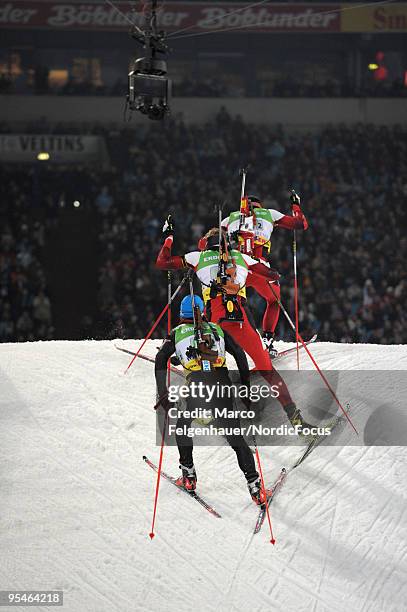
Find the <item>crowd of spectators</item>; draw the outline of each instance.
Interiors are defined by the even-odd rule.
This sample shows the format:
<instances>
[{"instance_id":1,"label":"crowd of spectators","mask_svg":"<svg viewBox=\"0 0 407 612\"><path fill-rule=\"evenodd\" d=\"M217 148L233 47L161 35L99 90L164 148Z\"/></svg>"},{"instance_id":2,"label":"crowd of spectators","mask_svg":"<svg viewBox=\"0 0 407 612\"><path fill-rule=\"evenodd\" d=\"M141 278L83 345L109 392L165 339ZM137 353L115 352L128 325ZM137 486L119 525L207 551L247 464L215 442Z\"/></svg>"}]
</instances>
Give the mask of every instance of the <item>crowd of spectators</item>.
<instances>
[{"instance_id":1,"label":"crowd of spectators","mask_svg":"<svg viewBox=\"0 0 407 612\"><path fill-rule=\"evenodd\" d=\"M44 262L45 234L45 222L33 215L32 178L27 171L4 172L3 168L0 172L0 336L0 342L47 340L54 338L54 330L51 304L47 292L47 286Z\"/></svg>"},{"instance_id":2,"label":"crowd of spectators","mask_svg":"<svg viewBox=\"0 0 407 612\"><path fill-rule=\"evenodd\" d=\"M402 224L407 199L407 158L406 129L367 126L327 128L319 133L293 136L276 129L248 125L222 111L214 121L203 126L185 126L181 122L149 127L141 137L123 139L129 158L121 186L127 196L112 195L111 206L102 212L100 240L103 247L99 302L101 310L113 317L128 336L144 336L166 299L166 280L154 268L153 264L161 239L161 223L169 211L174 215L176 226L175 253L195 248L198 239L207 228L215 224L214 203L225 201L225 214L239 204L239 181L234 172L245 156L252 168L248 181L248 189L264 198L267 206L289 212L287 187L294 185L302 196L303 207L309 218L311 228L299 237L300 301L301 328L305 334L317 331L323 341L401 343L407 341L406 316L403 306L407 297L407 279L404 262L407 249L407 240ZM283 296L292 310L292 240L288 232L280 229L273 237L274 264L283 274ZM289 339L291 333L282 316L277 335ZM259 321L264 304L254 294L251 299Z\"/></svg>"},{"instance_id":3,"label":"crowd of spectators","mask_svg":"<svg viewBox=\"0 0 407 612\"><path fill-rule=\"evenodd\" d=\"M239 205L240 188L237 170L243 162L250 163L247 188L264 199L265 206L290 214L288 187L295 187L302 197L302 205L310 224L309 230L298 234L298 249L300 300L300 327L304 336L317 332L322 341L393 343L407 343L407 317L404 306L407 299L407 275L405 265L407 242L403 223L407 201L407 129L400 126L391 128L368 125L326 127L319 132L293 135L278 128L250 125L222 110L213 120L204 125L186 125L179 119L162 123L146 122L138 131L126 128L106 135L112 154L112 165L107 168L77 169L82 181L92 185L86 196L97 229L99 261L97 307L86 318L86 336L143 338L167 300L167 277L153 266L162 239L161 226L168 212L173 215L176 225L174 254L196 249L197 241L204 231L217 223L213 205L223 202L224 216ZM287 230L275 230L272 242L273 263L282 275L282 300L293 313L292 236ZM13 229L12 248L15 263L23 244L29 246L34 274L27 281L32 300L46 288L38 261L41 257L41 246L30 232L30 240L24 243L20 227L23 214ZM14 327L23 310L13 306L15 300L6 297L2 307L2 322L6 311L14 309ZM249 299L259 323L265 303L255 293ZM282 315L277 330L277 338L292 339L292 334ZM33 303L27 311L35 325L40 325L40 337L45 337ZM24 339L14 328L13 333L1 339ZM180 281L180 273L173 273L173 288ZM157 331L157 337L166 332L164 323ZM76 181L73 168L67 182ZM58 186L64 180L59 173Z\"/></svg>"},{"instance_id":4,"label":"crowd of spectators","mask_svg":"<svg viewBox=\"0 0 407 612\"><path fill-rule=\"evenodd\" d=\"M407 97L407 87L402 79L390 80L379 82L368 79L363 85L358 86L350 81L336 78L316 79L312 80L294 77L290 75L267 80L256 79L252 82L238 84L224 79L220 76L215 78L195 79L188 77L178 83L174 84L174 95L182 97L220 97L231 98L244 96L249 97L291 98L306 97L314 98L385 97Z\"/></svg>"},{"instance_id":5,"label":"crowd of spectators","mask_svg":"<svg viewBox=\"0 0 407 612\"><path fill-rule=\"evenodd\" d=\"M261 97L269 97L294 98L299 97L322 98L350 98L373 97L377 98L390 97L407 97L407 87L402 79L388 80L379 82L372 79L367 80L364 84L357 86L349 80L343 80L336 78L332 78L313 80L307 80L297 79L287 76L286 77L277 79L269 83L260 83L252 94Z\"/></svg>"}]
</instances>

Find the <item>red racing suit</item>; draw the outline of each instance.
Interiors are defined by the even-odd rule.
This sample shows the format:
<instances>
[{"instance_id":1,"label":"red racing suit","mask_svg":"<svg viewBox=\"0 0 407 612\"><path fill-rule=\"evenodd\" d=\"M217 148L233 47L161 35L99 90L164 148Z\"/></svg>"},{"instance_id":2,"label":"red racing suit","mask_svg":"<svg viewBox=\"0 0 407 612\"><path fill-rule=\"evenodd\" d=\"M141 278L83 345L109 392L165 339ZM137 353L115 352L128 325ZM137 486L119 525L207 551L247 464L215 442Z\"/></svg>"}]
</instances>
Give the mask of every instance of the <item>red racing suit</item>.
<instances>
[{"instance_id":1,"label":"red racing suit","mask_svg":"<svg viewBox=\"0 0 407 612\"><path fill-rule=\"evenodd\" d=\"M251 287L266 301L266 308L263 316L262 327L264 332L271 332L273 335L278 322L280 311L280 307L278 301L280 298L280 286L276 281L272 285L273 291L270 287L270 281L264 276L250 274L247 279L246 286ZM283 215L274 222L274 227L292 230L306 230L308 227L308 223L299 205L295 204L292 207L293 216ZM266 244L257 242L255 238L252 256L267 265L267 260L265 255L265 251L269 245L270 241ZM227 224L223 222L222 226L227 227Z\"/></svg>"}]
</instances>

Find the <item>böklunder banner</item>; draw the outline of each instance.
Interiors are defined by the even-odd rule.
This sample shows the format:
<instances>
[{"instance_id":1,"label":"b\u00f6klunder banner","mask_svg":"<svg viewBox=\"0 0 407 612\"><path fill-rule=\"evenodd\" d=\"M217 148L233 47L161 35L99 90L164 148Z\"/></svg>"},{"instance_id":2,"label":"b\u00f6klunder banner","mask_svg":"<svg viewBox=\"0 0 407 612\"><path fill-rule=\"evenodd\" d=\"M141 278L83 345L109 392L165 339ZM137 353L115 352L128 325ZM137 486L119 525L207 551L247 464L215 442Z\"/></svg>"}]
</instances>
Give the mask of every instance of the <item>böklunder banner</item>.
<instances>
[{"instance_id":1,"label":"b\u00f6klunder banner","mask_svg":"<svg viewBox=\"0 0 407 612\"><path fill-rule=\"evenodd\" d=\"M162 3L158 13L158 26L169 33L179 31L180 36L196 32L215 32L220 30L255 32L285 32L289 33L302 32L310 33L340 32L340 4L327 4L311 2L302 4L255 4L250 7L246 3L212 2L173 2L167 1ZM144 14L135 12L139 4L134 2L113 1L114 7L103 1L90 2L35 0L1 0L0 5L0 28L18 28L64 30L127 31L131 28L129 21L139 26L143 26Z\"/></svg>"},{"instance_id":2,"label":"b\u00f6klunder banner","mask_svg":"<svg viewBox=\"0 0 407 612\"><path fill-rule=\"evenodd\" d=\"M225 34L236 32L263 33L273 32L292 33L403 32L407 30L407 3L393 4L368 4L361 6L349 3L328 4L313 2L293 4L288 3L256 4L220 2L175 2L167 1L162 3L158 13L158 26L170 34L176 32L180 36L187 36L196 33L221 31ZM55 0L0 0L0 28L64 30L127 31L131 28L130 22L143 27L144 15L136 11L138 4L134 2L113 2L113 6L101 0L87 2Z\"/></svg>"}]
</instances>

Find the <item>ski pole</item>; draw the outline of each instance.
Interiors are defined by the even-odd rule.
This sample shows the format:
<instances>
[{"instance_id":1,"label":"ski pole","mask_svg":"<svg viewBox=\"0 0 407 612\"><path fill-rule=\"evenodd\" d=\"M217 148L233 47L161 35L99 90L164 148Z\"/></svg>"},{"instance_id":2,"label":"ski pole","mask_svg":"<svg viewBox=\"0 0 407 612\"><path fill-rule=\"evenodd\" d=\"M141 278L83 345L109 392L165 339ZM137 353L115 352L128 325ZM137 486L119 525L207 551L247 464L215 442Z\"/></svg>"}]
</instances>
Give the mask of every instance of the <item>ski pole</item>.
<instances>
[{"instance_id":1,"label":"ski pole","mask_svg":"<svg viewBox=\"0 0 407 612\"><path fill-rule=\"evenodd\" d=\"M297 269L297 251L296 234L296 230L294 230L293 243L293 256L294 278L294 291L295 313L295 323L296 343L297 365L297 369L299 372L299 341L298 337L299 327L298 299L298 292Z\"/></svg>"},{"instance_id":2,"label":"ski pole","mask_svg":"<svg viewBox=\"0 0 407 612\"><path fill-rule=\"evenodd\" d=\"M244 222L244 215L242 211L242 201L244 197L245 193L245 186L246 182L247 170L249 168L245 167L247 168L241 168L240 173L242 176L241 191L240 206L239 227L239 232Z\"/></svg>"},{"instance_id":3,"label":"ski pole","mask_svg":"<svg viewBox=\"0 0 407 612\"><path fill-rule=\"evenodd\" d=\"M275 544L275 540L273 532L272 526L269 509L269 505L267 502L267 497L265 485L262 468L256 438L254 434L252 437L255 450L256 459L260 476L261 485L261 489L265 500L266 500L266 512L269 525L271 538L269 543Z\"/></svg>"},{"instance_id":4,"label":"ski pole","mask_svg":"<svg viewBox=\"0 0 407 612\"><path fill-rule=\"evenodd\" d=\"M153 515L151 531L149 535L151 540L153 539L155 535L154 530L157 511L159 490L164 449L166 432L168 419L168 411L166 411L161 442L159 461L157 473L156 488L155 494ZM167 271L167 308L168 306L167 315L167 331L169 335L171 331L171 304L177 292L181 287L188 275L184 276L182 283L179 286L177 291L172 296L172 276L171 271ZM170 360L167 361L167 386L170 387L171 367ZM166 394L159 398L154 408L156 410L163 399L168 398L168 390Z\"/></svg>"},{"instance_id":5,"label":"ski pole","mask_svg":"<svg viewBox=\"0 0 407 612\"><path fill-rule=\"evenodd\" d=\"M241 171L242 176L241 193L241 199L244 197L245 193L245 187L247 172L247 168L242 168Z\"/></svg>"},{"instance_id":6,"label":"ski pole","mask_svg":"<svg viewBox=\"0 0 407 612\"><path fill-rule=\"evenodd\" d=\"M298 289L297 266L297 252L296 229L293 232L293 257L294 279L294 293L295 315L295 323L296 343L297 365L297 369L299 372L299 344L298 340L299 324L298 299ZM294 189L292 189L290 199L292 204L298 203L299 199Z\"/></svg>"},{"instance_id":7,"label":"ski pole","mask_svg":"<svg viewBox=\"0 0 407 612\"><path fill-rule=\"evenodd\" d=\"M132 359L125 371L126 374L127 372L135 360L138 356L144 346L158 325L164 315L170 307L171 304L179 292L189 276L190 272L190 271L185 275L180 284L174 292L170 297L166 305L161 312L150 330L143 341L140 347Z\"/></svg>"},{"instance_id":8,"label":"ski pole","mask_svg":"<svg viewBox=\"0 0 407 612\"><path fill-rule=\"evenodd\" d=\"M167 288L168 304L169 306L168 311L167 332L170 333L171 331L171 305L172 299L173 299L171 295L172 291L172 276L171 271L167 271Z\"/></svg>"},{"instance_id":9,"label":"ski pole","mask_svg":"<svg viewBox=\"0 0 407 612\"><path fill-rule=\"evenodd\" d=\"M313 364L317 370L329 391L337 404L338 405L356 434L359 435L357 430L353 424L348 414L343 407L331 386L312 355L308 347L298 331L298 338L309 356ZM268 283L272 292L292 329L295 331L295 326L287 311L283 305L280 299L277 295L272 286L271 282Z\"/></svg>"},{"instance_id":10,"label":"ski pole","mask_svg":"<svg viewBox=\"0 0 407 612\"><path fill-rule=\"evenodd\" d=\"M198 328L198 324L195 307L196 306L195 301L195 297L192 278L190 278L189 281L189 288L191 300L193 317L194 329L194 335L195 339L197 342L197 349L199 348L200 336L199 330Z\"/></svg>"},{"instance_id":11,"label":"ski pole","mask_svg":"<svg viewBox=\"0 0 407 612\"><path fill-rule=\"evenodd\" d=\"M167 426L168 418L168 411L166 411L161 441L159 461L157 473L156 485L154 502L153 515L151 529L149 536L151 540L156 536L154 530L157 511L158 498L161 476L161 472L163 457L164 446Z\"/></svg>"},{"instance_id":12,"label":"ski pole","mask_svg":"<svg viewBox=\"0 0 407 612\"><path fill-rule=\"evenodd\" d=\"M172 281L172 275L170 270L168 270L167 275L167 293L168 307L167 316L168 314L167 321L167 330L168 336L171 332L171 328L172 324L171 317L172 319L171 307L171 303ZM167 365L167 381L169 387L170 381L171 365L170 360L168 360Z\"/></svg>"},{"instance_id":13,"label":"ski pole","mask_svg":"<svg viewBox=\"0 0 407 612\"><path fill-rule=\"evenodd\" d=\"M157 473L156 485L153 514L151 530L149 536L152 541L155 535L154 530L158 504L158 497L161 478L161 471L163 458L165 439L168 417L168 411L166 411L161 442L159 461ZM168 299L167 304L168 309L167 329L169 335L171 331L171 305L172 301L175 296L171 296L171 271L168 271L167 278ZM170 383L171 369L170 362L168 359L167 368L167 383L169 388ZM159 398L154 408L156 410L163 399L168 398L168 391L166 394ZM181 283L178 289L183 285Z\"/></svg>"}]
</instances>

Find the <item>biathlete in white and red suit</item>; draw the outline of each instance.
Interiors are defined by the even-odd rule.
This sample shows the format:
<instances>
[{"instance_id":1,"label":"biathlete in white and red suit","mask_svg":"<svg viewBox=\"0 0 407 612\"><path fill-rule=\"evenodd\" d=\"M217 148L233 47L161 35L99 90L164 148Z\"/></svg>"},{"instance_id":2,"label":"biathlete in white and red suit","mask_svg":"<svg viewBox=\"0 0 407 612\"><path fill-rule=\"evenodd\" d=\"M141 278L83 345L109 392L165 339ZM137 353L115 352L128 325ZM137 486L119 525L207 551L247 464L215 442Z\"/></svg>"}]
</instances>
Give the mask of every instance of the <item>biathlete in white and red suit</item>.
<instances>
[{"instance_id":1,"label":"biathlete in white and red suit","mask_svg":"<svg viewBox=\"0 0 407 612\"><path fill-rule=\"evenodd\" d=\"M240 210L232 213L222 221L222 227L227 230L230 240L235 244L238 250L251 256L269 267L271 243L271 236L275 228L282 228L290 230L304 230L308 229L308 223L300 207L300 197L294 193L291 197L292 207L292 216L284 214L276 210L263 208L261 200L255 196L247 196L242 199ZM267 301L262 323L264 342L272 357L277 353L273 345L274 333L279 319L280 307L277 300L280 296L280 289L278 281L273 283L273 292L270 287L270 280L265 276L250 274L245 286L254 288L256 292Z\"/></svg>"},{"instance_id":2,"label":"biathlete in white and red suit","mask_svg":"<svg viewBox=\"0 0 407 612\"><path fill-rule=\"evenodd\" d=\"M237 250L227 250L227 240L224 232L222 232L222 244L220 248L219 229L214 227L204 236L205 246L203 250L189 252L182 256L172 255L173 235L168 235L157 257L156 267L162 270L175 270L185 268L192 268L201 282L207 320L219 324L244 350L252 359L257 368L270 385L278 385L279 393L278 399L293 426L308 426L303 420L300 411L293 402L285 382L272 365L269 352L265 349L261 337L248 318L242 297L247 279L250 274L261 276L268 280L277 280L279 275L264 264ZM171 229L168 219L163 230L167 235ZM223 262L223 275L219 270ZM220 256L220 249L222 254L222 262ZM201 248L204 246L201 239Z\"/></svg>"}]
</instances>

